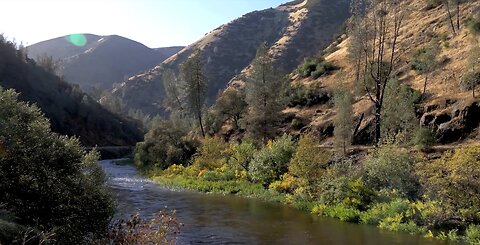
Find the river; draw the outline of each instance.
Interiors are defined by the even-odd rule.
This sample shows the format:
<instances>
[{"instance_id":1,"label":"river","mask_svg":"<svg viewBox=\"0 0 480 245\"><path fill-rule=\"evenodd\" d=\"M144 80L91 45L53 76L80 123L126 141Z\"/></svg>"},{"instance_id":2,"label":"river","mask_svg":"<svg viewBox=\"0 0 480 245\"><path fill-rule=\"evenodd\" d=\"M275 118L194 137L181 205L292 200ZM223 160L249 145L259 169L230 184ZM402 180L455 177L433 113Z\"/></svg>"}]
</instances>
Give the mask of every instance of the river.
<instances>
[{"instance_id":1,"label":"river","mask_svg":"<svg viewBox=\"0 0 480 245\"><path fill-rule=\"evenodd\" d=\"M340 245L395 245L433 245L448 244L445 242L406 234L384 231L371 226L345 223L337 220L315 216L281 204L273 204L251 199L232 196L212 195L186 191L174 191L161 187L138 175L134 166L126 165L117 165L110 161L102 161L101 163L108 177L108 183L117 197L119 214L128 216L137 212L148 217L162 209L176 210L178 219L183 225L178 242L180 244L277 244L292 244L296 245L311 244Z\"/></svg>"}]
</instances>

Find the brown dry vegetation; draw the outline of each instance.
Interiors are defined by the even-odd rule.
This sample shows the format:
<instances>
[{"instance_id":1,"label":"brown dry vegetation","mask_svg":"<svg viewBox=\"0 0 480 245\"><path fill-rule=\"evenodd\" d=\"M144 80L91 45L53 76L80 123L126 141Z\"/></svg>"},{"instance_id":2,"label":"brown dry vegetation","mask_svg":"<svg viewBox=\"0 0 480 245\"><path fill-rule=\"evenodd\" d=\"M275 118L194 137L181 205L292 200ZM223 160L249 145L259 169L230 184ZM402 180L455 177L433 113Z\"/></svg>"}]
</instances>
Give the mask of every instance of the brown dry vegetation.
<instances>
[{"instance_id":1,"label":"brown dry vegetation","mask_svg":"<svg viewBox=\"0 0 480 245\"><path fill-rule=\"evenodd\" d=\"M401 56L398 62L394 73L401 83L407 84L420 92L423 88L424 76L411 69L412 54L419 48L424 46L435 36L440 37L442 49L438 59L441 61L441 66L430 75L427 90L427 98L419 105L418 112L419 120L422 116L422 123L437 127L444 123L450 124L443 127L453 127L440 135L440 143L450 143L459 140L478 141L478 115L465 119L458 115L463 111L467 114L477 114L479 98L473 100L471 91L463 91L460 87L460 82L467 69L467 59L472 37L465 25L467 19L480 11L480 1L461 4L461 20L462 26L459 33L455 34L451 31L446 10L441 6L427 10L427 0L409 0L402 2L408 10L399 38ZM345 34L332 53L327 54L325 58L335 66L339 68L330 75L321 77L317 79L308 78L304 79L294 73L291 76L293 84L320 88L331 91L341 83L355 93L355 69L354 62L349 61L347 48L350 40ZM302 118L310 122L307 127L323 138L327 138L334 131L330 130L335 113L331 104L308 107L301 107L289 108L283 112L293 114L295 118ZM355 116L358 121L360 116L364 112L366 116L361 125L360 132L356 140L362 142L370 133L371 119L371 103L367 96L357 96L354 105ZM473 125L473 129L458 129L455 127L465 127L464 123ZM326 145L330 145L331 139L322 142ZM436 117L445 119L435 122Z\"/></svg>"}]
</instances>

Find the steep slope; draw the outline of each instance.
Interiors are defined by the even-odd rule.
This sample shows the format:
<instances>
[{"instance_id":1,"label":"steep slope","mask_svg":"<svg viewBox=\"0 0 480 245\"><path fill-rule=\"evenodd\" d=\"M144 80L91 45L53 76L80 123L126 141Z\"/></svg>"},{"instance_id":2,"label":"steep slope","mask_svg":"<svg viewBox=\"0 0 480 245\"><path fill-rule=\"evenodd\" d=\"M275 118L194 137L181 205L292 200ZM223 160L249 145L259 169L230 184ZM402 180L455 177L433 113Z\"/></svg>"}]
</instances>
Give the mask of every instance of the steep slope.
<instances>
[{"instance_id":1,"label":"steep slope","mask_svg":"<svg viewBox=\"0 0 480 245\"><path fill-rule=\"evenodd\" d=\"M403 7L410 10L404 20L404 26L400 29L399 46L402 51L394 73L401 83L409 85L415 90L422 91L425 76L418 73L412 69L413 54L420 48L428 44L435 36L439 37L442 48L438 58L441 63L440 67L429 76L426 97L417 107L417 116L421 125L433 128L437 135L438 142L444 144L468 140L480 140L480 98L472 98L472 92L462 90L460 84L467 70L467 61L468 53L472 45L472 35L466 27L467 19L480 14L480 1L471 1L460 5L461 17L461 28L459 33L455 34L451 31L447 13L442 6L427 8L429 1L406 0ZM336 43L332 45L331 50L336 50L328 55L326 59L339 69L330 74L317 79L303 78L294 73L291 74L293 83L311 88L317 93L331 94L341 81L343 85L351 89L352 93L356 93L355 84L355 63L349 59L347 50L350 40L346 35ZM325 145L330 145L333 134L333 121L335 114L332 103L327 100L327 103L320 103L310 106L300 106L288 108L285 112L289 118L283 126L283 130L297 133L307 130L311 130L316 133L319 138L324 139ZM372 104L368 97L357 93L354 105L355 119L358 123L364 114L359 130L353 141L358 144L367 144L372 142L373 132L372 124L373 120ZM305 125L301 129L290 126L293 118Z\"/></svg>"},{"instance_id":2,"label":"steep slope","mask_svg":"<svg viewBox=\"0 0 480 245\"><path fill-rule=\"evenodd\" d=\"M211 104L219 92L223 90L231 80L249 65L255 56L256 50L262 42L267 42L271 47L271 51L280 69L287 73L291 72L305 57L312 55L311 51L313 47L325 48L332 41L334 34L340 31L342 24L348 16L349 0L330 1L326 0L298 0L273 8L249 13L210 32L197 42L188 46L150 71L131 77L114 90L114 94L122 98L127 107L134 109L139 109L151 114L162 113L163 89L161 78L164 69L169 68L178 71L180 65L196 50L201 50L205 67L206 76L209 80L208 100Z\"/></svg>"},{"instance_id":3,"label":"steep slope","mask_svg":"<svg viewBox=\"0 0 480 245\"><path fill-rule=\"evenodd\" d=\"M118 36L100 36L89 34L78 34L74 37L81 38L80 43L75 43L72 39L72 35L57 38L41 42L28 47L28 52L30 57L35 58L45 55L52 56L54 59L59 61L59 74L63 76L67 81L74 84L78 84L84 89L89 89L92 87L98 87L102 89L110 89L113 83L120 81L126 77L151 68L172 55L178 49L174 48L163 49L157 50L148 48L142 44L126 38Z\"/></svg>"},{"instance_id":4,"label":"steep slope","mask_svg":"<svg viewBox=\"0 0 480 245\"><path fill-rule=\"evenodd\" d=\"M185 46L174 46L170 47L165 47L155 48L156 52L157 51L162 55L166 57L170 57L177 53L178 52L185 48Z\"/></svg>"},{"instance_id":5,"label":"steep slope","mask_svg":"<svg viewBox=\"0 0 480 245\"><path fill-rule=\"evenodd\" d=\"M36 65L32 59L27 58L24 52L16 50L15 45L0 36L0 86L4 88L12 88L20 93L20 99L36 104L45 114L50 119L53 130L58 133L72 136L74 135L79 137L82 143L88 146L123 146L121 145L131 146L141 139L142 132L136 122L126 120L106 110L100 105L80 90L77 86L73 86L63 81L58 77L45 71L44 69Z\"/></svg>"}]
</instances>

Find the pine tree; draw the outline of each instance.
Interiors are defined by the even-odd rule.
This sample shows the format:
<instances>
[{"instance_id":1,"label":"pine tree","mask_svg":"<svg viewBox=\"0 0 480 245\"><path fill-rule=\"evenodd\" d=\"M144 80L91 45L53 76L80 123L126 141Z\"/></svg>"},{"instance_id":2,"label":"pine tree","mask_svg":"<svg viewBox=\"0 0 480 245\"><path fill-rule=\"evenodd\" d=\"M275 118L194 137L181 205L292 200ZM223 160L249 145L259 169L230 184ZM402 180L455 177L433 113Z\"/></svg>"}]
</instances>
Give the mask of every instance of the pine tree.
<instances>
[{"instance_id":1,"label":"pine tree","mask_svg":"<svg viewBox=\"0 0 480 245\"><path fill-rule=\"evenodd\" d=\"M165 94L164 105L167 110L171 112L183 112L185 108L181 81L177 77L173 71L169 69L164 71L162 78Z\"/></svg>"},{"instance_id":2,"label":"pine tree","mask_svg":"<svg viewBox=\"0 0 480 245\"><path fill-rule=\"evenodd\" d=\"M337 113L334 122L335 149L340 152L341 151L343 156L347 156L347 149L351 144L353 135L353 117L352 96L350 92L344 89L340 89L335 93L334 97L334 101L336 112Z\"/></svg>"},{"instance_id":3,"label":"pine tree","mask_svg":"<svg viewBox=\"0 0 480 245\"><path fill-rule=\"evenodd\" d=\"M205 106L206 98L207 86L208 82L204 72L203 64L201 58L201 53L197 51L185 62L181 65L181 73L183 81L185 85L186 106L190 114L197 119L201 130L202 136L205 137L205 132L202 119L204 106Z\"/></svg>"},{"instance_id":4,"label":"pine tree","mask_svg":"<svg viewBox=\"0 0 480 245\"><path fill-rule=\"evenodd\" d=\"M246 101L248 105L247 129L250 134L255 138L265 141L275 135L274 129L279 119L280 114L286 103L283 95L287 85L285 78L281 77L273 68L272 64L272 60L268 53L268 48L265 42L258 48L256 57L252 65L252 72L246 83Z\"/></svg>"}]
</instances>

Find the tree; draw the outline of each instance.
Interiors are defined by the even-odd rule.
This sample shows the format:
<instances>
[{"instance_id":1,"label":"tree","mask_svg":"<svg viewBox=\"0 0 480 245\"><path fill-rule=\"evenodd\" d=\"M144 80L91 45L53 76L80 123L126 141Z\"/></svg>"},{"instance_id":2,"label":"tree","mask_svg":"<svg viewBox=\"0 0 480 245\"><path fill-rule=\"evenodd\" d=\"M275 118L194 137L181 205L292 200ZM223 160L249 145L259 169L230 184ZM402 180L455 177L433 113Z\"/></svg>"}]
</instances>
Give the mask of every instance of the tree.
<instances>
[{"instance_id":1,"label":"tree","mask_svg":"<svg viewBox=\"0 0 480 245\"><path fill-rule=\"evenodd\" d=\"M415 113L415 102L418 98L418 97L411 88L405 85L401 85L398 80L393 79L388 85L385 94L385 102L384 109L382 112L383 121L381 129L384 141L388 141L392 140L398 143L405 143L409 142L417 126L417 119Z\"/></svg>"},{"instance_id":2,"label":"tree","mask_svg":"<svg viewBox=\"0 0 480 245\"><path fill-rule=\"evenodd\" d=\"M336 111L336 115L334 120L334 124L335 148L341 150L343 156L347 156L347 148L351 145L353 130L353 118L352 97L350 92L344 89L339 89L334 96L334 103Z\"/></svg>"},{"instance_id":3,"label":"tree","mask_svg":"<svg viewBox=\"0 0 480 245\"><path fill-rule=\"evenodd\" d=\"M78 139L59 135L51 131L49 122L37 107L17 100L18 94L12 90L4 90L0 88L0 141L3 149L0 155L0 209L5 209L16 217L15 222L23 226L31 227L34 231L55 233L53 238L60 244L88 244L87 239L94 239L106 235L109 223L115 211L114 201L105 183L105 176L98 162L99 155L95 150L88 153L80 144ZM13 241L7 241L6 244L13 244Z\"/></svg>"},{"instance_id":4,"label":"tree","mask_svg":"<svg viewBox=\"0 0 480 245\"><path fill-rule=\"evenodd\" d=\"M232 88L228 88L217 100L216 107L217 111L221 114L227 116L233 120L236 129L239 127L239 121L246 110L247 106L245 99L245 94L242 92Z\"/></svg>"},{"instance_id":5,"label":"tree","mask_svg":"<svg viewBox=\"0 0 480 245\"><path fill-rule=\"evenodd\" d=\"M291 136L285 135L275 140L269 142L266 147L256 152L249 166L249 174L254 182L262 183L266 187L274 181L280 179L281 176L288 171L288 167L296 148L296 146Z\"/></svg>"},{"instance_id":6,"label":"tree","mask_svg":"<svg viewBox=\"0 0 480 245\"><path fill-rule=\"evenodd\" d=\"M181 69L181 73L183 81L185 85L186 106L191 115L197 119L201 130L202 136L205 137L205 132L202 119L204 106L205 106L206 98L207 86L208 82L206 77L204 74L204 69L200 51L196 51L187 61L182 64Z\"/></svg>"},{"instance_id":7,"label":"tree","mask_svg":"<svg viewBox=\"0 0 480 245\"><path fill-rule=\"evenodd\" d=\"M181 81L177 77L173 71L169 69L166 69L162 77L165 94L164 105L168 111L173 112L177 111L178 112L183 112L185 108L182 87Z\"/></svg>"},{"instance_id":8,"label":"tree","mask_svg":"<svg viewBox=\"0 0 480 245\"><path fill-rule=\"evenodd\" d=\"M437 61L437 57L439 54L441 48L437 39L432 39L430 43L425 47L421 49L417 50L413 57L413 61L412 68L416 70L419 74L423 74L425 76L423 92L422 94L423 96L426 92L428 76L437 69L439 65L439 61Z\"/></svg>"},{"instance_id":9,"label":"tree","mask_svg":"<svg viewBox=\"0 0 480 245\"><path fill-rule=\"evenodd\" d=\"M363 72L365 74L364 83L367 94L374 106L375 120L375 143L377 146L381 138L381 118L384 99L384 94L387 84L390 80L396 62L399 56L398 47L398 40L400 28L402 27L403 19L406 9L402 8L400 1L386 0L354 0L353 6L361 11L352 11L353 20L359 21L363 31L360 36L361 38L357 40L362 47L364 53ZM368 13L364 15L361 13Z\"/></svg>"},{"instance_id":10,"label":"tree","mask_svg":"<svg viewBox=\"0 0 480 245\"><path fill-rule=\"evenodd\" d=\"M286 103L284 94L287 84L284 78L278 75L278 72L273 69L272 60L268 53L268 48L266 43L264 43L258 48L255 60L253 61L252 68L252 72L247 81L246 86L246 101L248 105L247 129L252 136L258 139L265 141L274 136L275 131L274 130L275 126L279 120L279 116Z\"/></svg>"},{"instance_id":11,"label":"tree","mask_svg":"<svg viewBox=\"0 0 480 245\"><path fill-rule=\"evenodd\" d=\"M461 84L464 89L468 90L472 90L472 95L474 99L475 97L475 90L477 85L480 85L480 66L478 65L480 61L480 46L478 41L475 37L474 39L473 37L469 52L467 60L467 72L462 80Z\"/></svg>"},{"instance_id":12,"label":"tree","mask_svg":"<svg viewBox=\"0 0 480 245\"><path fill-rule=\"evenodd\" d=\"M328 163L330 159L330 154L326 151L322 150L318 147L319 143L312 134L308 133L301 136L295 153L290 164L289 168L289 172L294 176L302 180L301 182L307 190L310 195L314 195L314 191L309 188L314 187L316 182L320 181L321 174L324 172L327 167Z\"/></svg>"}]
</instances>

